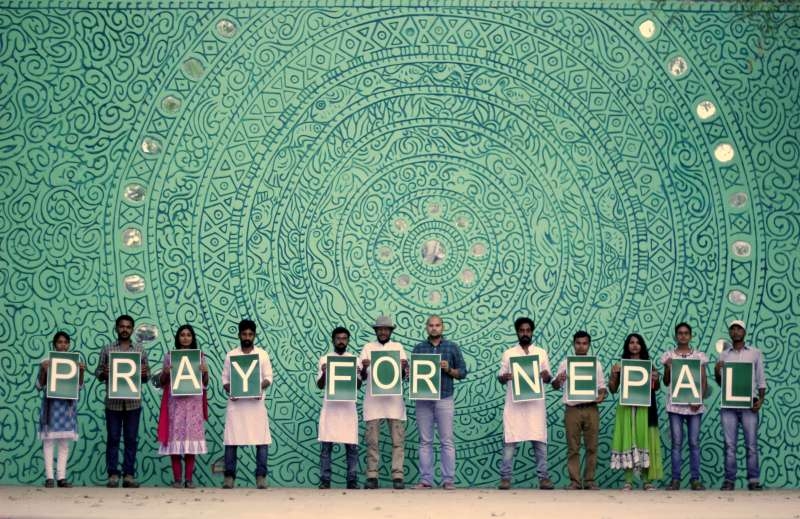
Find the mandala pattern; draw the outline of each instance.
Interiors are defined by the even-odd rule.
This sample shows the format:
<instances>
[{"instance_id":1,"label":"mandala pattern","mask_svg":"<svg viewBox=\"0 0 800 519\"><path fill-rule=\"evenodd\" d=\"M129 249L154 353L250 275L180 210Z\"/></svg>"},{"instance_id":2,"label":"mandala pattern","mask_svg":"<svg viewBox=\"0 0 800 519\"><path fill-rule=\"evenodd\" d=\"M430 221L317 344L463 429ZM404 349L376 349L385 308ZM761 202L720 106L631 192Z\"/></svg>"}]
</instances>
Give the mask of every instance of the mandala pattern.
<instances>
[{"instance_id":1,"label":"mandala pattern","mask_svg":"<svg viewBox=\"0 0 800 519\"><path fill-rule=\"evenodd\" d=\"M422 338L427 315L442 315L448 336L460 344L471 374L456 391L457 480L465 486L494 485L501 451L503 394L494 377L502 350L515 342L512 320L522 314L536 316L537 342L549 350L553 364L568 355L573 331L587 329L603 364L615 362L627 333L640 331L657 354L670 346L673 324L684 319L696 325L696 346L714 357L729 318L750 322L750 339L764 350L771 389L761 426L762 478L770 487L797 487L798 388L778 385L800 370L800 320L798 123L798 9L787 5L768 14L717 4L607 7L606 3L549 1L510 7L487 0L471 6L446 1L422 7L406 2L351 8L320 0L300 8L279 2L271 8L175 5L120 2L108 9L57 9L57 2L9 6L0 12L0 202L3 254L0 262L2 383L0 484L41 480L40 448L35 436L39 399L32 388L35 366L56 329L66 329L91 368L112 333L114 315L132 313L153 363L162 358L179 323L192 323L217 375L241 317L254 318L277 375L269 396L271 422L270 479L277 485L312 485L318 479L316 360L328 347L333 326L350 326L355 350L371 337L370 321L388 312L399 325L394 336L408 348ZM80 436L70 462L71 479L88 485L102 480L105 437L101 386L90 376L80 404ZM159 395L147 394L140 441L139 479L158 486L171 480L167 461L158 456L154 436ZM225 399L213 384L207 433L210 453L197 469L199 484L216 485L211 466L221 455ZM722 454L716 391L702 429L704 480L719 480ZM553 391L548 397L550 467L557 483L566 481L562 404ZM412 405L409 409L406 479L417 478L417 436ZM608 460L614 405L602 405L601 465ZM528 449L514 468L523 485L535 477ZM620 474L602 468L598 483L613 486ZM334 475L343 478L345 461L341 455ZM254 459L243 459L243 472L254 469Z\"/></svg>"}]
</instances>

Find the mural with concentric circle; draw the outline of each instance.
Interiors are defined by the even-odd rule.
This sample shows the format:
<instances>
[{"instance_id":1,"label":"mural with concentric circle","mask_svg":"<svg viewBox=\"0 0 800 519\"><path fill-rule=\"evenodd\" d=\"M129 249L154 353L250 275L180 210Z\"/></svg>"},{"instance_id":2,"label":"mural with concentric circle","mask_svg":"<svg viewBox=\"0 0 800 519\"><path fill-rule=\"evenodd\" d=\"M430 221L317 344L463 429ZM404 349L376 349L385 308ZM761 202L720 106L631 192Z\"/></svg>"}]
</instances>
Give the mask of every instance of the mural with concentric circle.
<instances>
[{"instance_id":1,"label":"mural with concentric circle","mask_svg":"<svg viewBox=\"0 0 800 519\"><path fill-rule=\"evenodd\" d=\"M193 323L214 374L236 341L236 322L245 316L258 321L258 341L271 355L276 377L268 398L271 420L270 479L277 485L312 485L317 483L319 393L313 385L317 358L330 348L329 330L341 324L352 329L354 351L371 338L371 321L389 313L397 324L394 336L409 350L424 337L424 321L432 314L443 316L446 335L460 344L471 374L456 386L457 481L464 486L496 484L502 440L502 391L495 378L502 351L514 343L513 319L524 314L536 318L536 340L557 363L571 351L571 334L582 328L593 334L593 351L607 367L619 357L626 334L641 332L655 354L670 348L673 325L687 319L695 328L695 346L715 358L731 318L746 319L754 343L763 349L775 394L762 419L763 478L769 486L795 486L800 482L790 466L798 411L780 406L798 396L796 388L778 386L782 374L800 366L783 339L798 336L798 313L790 296L800 288L796 271L800 180L796 177L796 105L786 103L799 86L786 61L797 64L797 10L788 6L774 14L766 37L757 16L726 5L666 5L652 12L631 1L625 8L553 2L508 7L486 2L467 8L452 2L388 7L293 7L279 3L271 8L190 8L152 12L123 4L107 12L90 8L46 16L35 6L0 15L2 34L29 48L46 39L51 50L38 67L7 61L22 92L40 76L49 78L42 101L6 91L21 140L2 153L5 170L20 155L60 166L73 147L83 165L40 185L5 184L5 228L16 252L37 248L20 230L32 225L18 213L54 214L47 202L23 202L36 189L51 199L60 189L81 200L79 207L55 206L69 239L62 249L80 265L53 261L54 276L80 279L92 289L85 295L69 283L48 295L36 290L32 301L56 308L45 324L35 320L36 352L44 355L46 338L57 327L67 327L91 365L111 334L114 314L133 313L153 363L161 360L179 323ZM119 102L115 109L98 102L85 104L85 123L68 107L69 123L50 149L25 124L41 103L40 120L66 121L53 104L72 88L72 98L92 100L95 90L72 86L93 81ZM79 453L104 442L100 385L92 380L83 396ZM550 470L557 483L567 483L562 403L553 391L548 397ZM715 390L702 429L704 479L715 482L723 461ZM216 484L213 464L220 456L225 401L217 386L211 388L210 453L197 471L200 484ZM146 484L170 482L169 467L147 434L142 434L139 467ZM615 407L610 400L601 406L600 485L615 485L620 475L606 469ZM15 410L2 412L17 431L38 403L34 394L10 392ZM417 478L417 435L412 403L408 406L406 478ZM76 479L89 483L104 472L99 460L76 457ZM17 341L33 317L1 317L2 336ZM63 54L54 43L88 32L100 42ZM51 287L45 275L16 255L3 262ZM514 469L522 486L536 478L527 450ZM35 480L15 461L0 472L0 481ZM10 304L30 291L7 276L0 281ZM2 350L16 378L26 379L29 369L16 353ZM94 71L74 78L63 69L104 56ZM147 398L143 432L157 416L158 395L154 389ZM31 425L25 425L26 445L0 447L13 456L35 444ZM333 473L343 482L344 458L339 456ZM662 439L668 441L666 418L662 416ZM130 64L131 72L119 73L117 63ZM56 225L37 226L49 237Z\"/></svg>"}]
</instances>

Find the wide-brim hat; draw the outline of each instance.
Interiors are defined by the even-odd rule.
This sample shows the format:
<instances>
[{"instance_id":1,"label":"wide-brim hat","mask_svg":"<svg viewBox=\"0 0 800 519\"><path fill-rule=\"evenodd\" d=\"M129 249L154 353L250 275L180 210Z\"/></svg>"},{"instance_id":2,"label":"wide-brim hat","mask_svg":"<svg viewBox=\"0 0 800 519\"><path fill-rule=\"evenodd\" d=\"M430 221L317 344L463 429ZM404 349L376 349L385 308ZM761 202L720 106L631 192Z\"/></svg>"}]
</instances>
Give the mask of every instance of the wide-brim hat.
<instances>
[{"instance_id":1,"label":"wide-brim hat","mask_svg":"<svg viewBox=\"0 0 800 519\"><path fill-rule=\"evenodd\" d=\"M391 317L384 315L380 315L376 320L372 327L374 329L381 328L385 328L394 329L395 327L392 321Z\"/></svg>"}]
</instances>

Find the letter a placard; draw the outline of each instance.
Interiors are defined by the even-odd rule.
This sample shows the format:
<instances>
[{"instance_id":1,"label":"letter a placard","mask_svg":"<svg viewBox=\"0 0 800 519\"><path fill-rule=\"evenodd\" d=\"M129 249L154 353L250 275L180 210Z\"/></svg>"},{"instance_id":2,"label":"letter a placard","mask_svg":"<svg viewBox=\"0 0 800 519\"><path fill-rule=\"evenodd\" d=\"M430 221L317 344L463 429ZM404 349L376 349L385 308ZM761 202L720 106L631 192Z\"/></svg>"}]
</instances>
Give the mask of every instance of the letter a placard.
<instances>
[{"instance_id":1,"label":"letter a placard","mask_svg":"<svg viewBox=\"0 0 800 519\"><path fill-rule=\"evenodd\" d=\"M544 393L540 373L540 360L538 355L525 355L525 356L510 357L510 367L512 378L512 402L518 402L544 399Z\"/></svg>"},{"instance_id":2,"label":"letter a placard","mask_svg":"<svg viewBox=\"0 0 800 519\"><path fill-rule=\"evenodd\" d=\"M261 372L259 354L240 354L230 356L230 396L233 398L261 398Z\"/></svg>"},{"instance_id":3,"label":"letter a placard","mask_svg":"<svg viewBox=\"0 0 800 519\"><path fill-rule=\"evenodd\" d=\"M357 397L357 358L353 356L327 355L326 360L325 399L329 401L334 401L355 402Z\"/></svg>"},{"instance_id":4,"label":"letter a placard","mask_svg":"<svg viewBox=\"0 0 800 519\"><path fill-rule=\"evenodd\" d=\"M196 349L183 349L170 351L171 359L171 366L170 370L171 380L171 393L175 396L185 396L202 395L202 375L200 371L200 351Z\"/></svg>"},{"instance_id":5,"label":"letter a placard","mask_svg":"<svg viewBox=\"0 0 800 519\"><path fill-rule=\"evenodd\" d=\"M673 358L671 364L670 390L672 403L678 405L694 405L702 403L702 380L701 363L699 359L685 359Z\"/></svg>"},{"instance_id":6,"label":"letter a placard","mask_svg":"<svg viewBox=\"0 0 800 519\"><path fill-rule=\"evenodd\" d=\"M651 402L651 382L652 364L650 360L621 359L621 368L620 404L630 406L649 407Z\"/></svg>"},{"instance_id":7,"label":"letter a placard","mask_svg":"<svg viewBox=\"0 0 800 519\"><path fill-rule=\"evenodd\" d=\"M48 398L54 398L75 400L78 398L79 384L79 354L71 352L62 352L52 351L49 356L50 364L47 374L47 388L46 393Z\"/></svg>"},{"instance_id":8,"label":"letter a placard","mask_svg":"<svg viewBox=\"0 0 800 519\"><path fill-rule=\"evenodd\" d=\"M372 351L370 354L370 391L372 396L387 396L402 395L402 372L399 351Z\"/></svg>"},{"instance_id":9,"label":"letter a placard","mask_svg":"<svg viewBox=\"0 0 800 519\"><path fill-rule=\"evenodd\" d=\"M441 359L441 354L430 354L412 353L409 362L410 369L409 396L409 400L439 400L441 392L441 369L440 365Z\"/></svg>"},{"instance_id":10,"label":"letter a placard","mask_svg":"<svg viewBox=\"0 0 800 519\"><path fill-rule=\"evenodd\" d=\"M130 352L112 351L108 353L109 359L108 397L112 399L121 399L136 400L141 399L141 352Z\"/></svg>"}]
</instances>

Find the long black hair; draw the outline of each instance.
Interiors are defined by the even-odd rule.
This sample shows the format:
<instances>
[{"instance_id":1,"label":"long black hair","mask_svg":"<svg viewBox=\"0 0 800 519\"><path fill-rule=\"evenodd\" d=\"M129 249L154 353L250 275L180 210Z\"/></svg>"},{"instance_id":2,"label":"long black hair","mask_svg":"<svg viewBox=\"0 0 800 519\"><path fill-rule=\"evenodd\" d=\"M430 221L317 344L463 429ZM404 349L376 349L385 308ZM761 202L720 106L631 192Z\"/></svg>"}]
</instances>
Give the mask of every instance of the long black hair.
<instances>
[{"instance_id":1,"label":"long black hair","mask_svg":"<svg viewBox=\"0 0 800 519\"><path fill-rule=\"evenodd\" d=\"M637 333L631 333L626 337L623 348L622 359L631 359L630 344L631 338L637 338L641 348L639 356L640 360L650 360L649 353L643 336ZM658 427L658 411L656 399L656 394L655 390L651 388L651 402L648 411L648 425Z\"/></svg>"},{"instance_id":2,"label":"long black hair","mask_svg":"<svg viewBox=\"0 0 800 519\"><path fill-rule=\"evenodd\" d=\"M179 339L180 335L183 330L189 330L192 336L192 341L188 348L191 349L198 349L197 344L196 335L194 330L192 326L188 324L183 324L185 325L180 326L176 332L175 337L175 349L180 349L180 343Z\"/></svg>"},{"instance_id":3,"label":"long black hair","mask_svg":"<svg viewBox=\"0 0 800 519\"><path fill-rule=\"evenodd\" d=\"M632 355L630 351L630 342L632 338L636 338L641 346L641 350L639 356L641 360L650 360L650 359L646 344L643 336L637 333L630 333L626 338L624 343L623 350L622 359L631 359Z\"/></svg>"}]
</instances>

